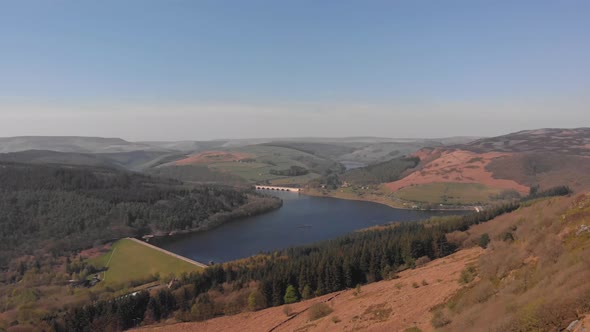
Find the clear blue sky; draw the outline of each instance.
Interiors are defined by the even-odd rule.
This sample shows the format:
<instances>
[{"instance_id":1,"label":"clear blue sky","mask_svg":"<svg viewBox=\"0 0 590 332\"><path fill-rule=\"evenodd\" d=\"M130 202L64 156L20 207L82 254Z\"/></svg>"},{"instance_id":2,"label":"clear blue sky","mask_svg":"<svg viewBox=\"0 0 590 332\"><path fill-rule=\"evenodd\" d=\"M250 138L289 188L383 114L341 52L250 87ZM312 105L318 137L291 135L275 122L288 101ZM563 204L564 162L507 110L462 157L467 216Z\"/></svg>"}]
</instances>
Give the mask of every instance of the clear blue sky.
<instances>
[{"instance_id":1,"label":"clear blue sky","mask_svg":"<svg viewBox=\"0 0 590 332\"><path fill-rule=\"evenodd\" d=\"M261 136L257 126L284 128L267 134L293 136L343 136L347 135L412 136L492 135L520 129L555 126L589 126L590 64L590 1L248 1L48 1L0 1L0 136L42 134L121 136L130 139L193 139ZM216 125L193 131L188 123L197 124L207 120ZM373 120L352 121L364 113ZM135 129L133 119L141 121L145 129ZM237 120L238 125L227 124L227 117ZM482 120L500 119L482 126ZM245 120L251 129L240 129ZM512 118L513 124L499 127ZM425 127L417 125L432 119ZM97 121L108 116L112 121Z\"/></svg>"}]
</instances>

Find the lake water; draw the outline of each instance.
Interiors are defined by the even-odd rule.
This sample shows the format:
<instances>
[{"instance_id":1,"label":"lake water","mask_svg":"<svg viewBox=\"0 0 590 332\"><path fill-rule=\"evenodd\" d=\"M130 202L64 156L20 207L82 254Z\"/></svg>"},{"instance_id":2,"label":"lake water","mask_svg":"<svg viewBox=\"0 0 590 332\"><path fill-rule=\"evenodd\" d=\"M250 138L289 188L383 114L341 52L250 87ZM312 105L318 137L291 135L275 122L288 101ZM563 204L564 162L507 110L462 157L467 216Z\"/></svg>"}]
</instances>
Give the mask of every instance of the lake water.
<instances>
[{"instance_id":1,"label":"lake water","mask_svg":"<svg viewBox=\"0 0 590 332\"><path fill-rule=\"evenodd\" d=\"M283 199L284 203L280 209L260 215L226 223L212 230L158 239L154 244L162 248L197 261L206 263L210 261L221 262L247 257L263 252L330 239L364 228L396 221L411 221L425 219L429 217L453 214L452 212L406 210L391 208L381 204L369 202L345 200L325 197L315 197L285 192L271 192Z\"/></svg>"}]
</instances>

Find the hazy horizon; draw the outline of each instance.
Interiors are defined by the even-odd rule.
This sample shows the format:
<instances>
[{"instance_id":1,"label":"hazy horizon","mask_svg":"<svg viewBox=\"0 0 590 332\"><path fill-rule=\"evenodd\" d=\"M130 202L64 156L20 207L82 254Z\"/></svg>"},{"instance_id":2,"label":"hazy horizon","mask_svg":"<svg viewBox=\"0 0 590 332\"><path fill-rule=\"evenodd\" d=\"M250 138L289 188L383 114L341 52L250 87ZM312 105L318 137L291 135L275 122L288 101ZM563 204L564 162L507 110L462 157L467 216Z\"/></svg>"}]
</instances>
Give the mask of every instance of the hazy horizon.
<instances>
[{"instance_id":1,"label":"hazy horizon","mask_svg":"<svg viewBox=\"0 0 590 332\"><path fill-rule=\"evenodd\" d=\"M589 2L510 1L491 2L455 1L447 3L324 1L303 1L279 3L259 1L221 3L217 1L182 2L148 1L58 2L6 1L0 14L0 73L0 136L85 136L118 137L131 141L236 139L267 137L340 137L363 136L419 138L462 136L494 136L522 130L552 127L582 127L590 125L590 69L586 62L590 55L587 33L590 29Z\"/></svg>"}]
</instances>

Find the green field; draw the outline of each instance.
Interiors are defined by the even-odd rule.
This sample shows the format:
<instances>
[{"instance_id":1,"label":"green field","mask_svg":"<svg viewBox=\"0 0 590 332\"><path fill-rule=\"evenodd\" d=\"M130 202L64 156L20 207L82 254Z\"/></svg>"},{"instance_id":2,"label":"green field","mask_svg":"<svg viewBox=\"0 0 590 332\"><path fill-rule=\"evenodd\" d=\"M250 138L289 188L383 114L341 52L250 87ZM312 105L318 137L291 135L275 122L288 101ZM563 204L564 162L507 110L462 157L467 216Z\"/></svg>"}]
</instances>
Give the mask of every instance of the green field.
<instances>
[{"instance_id":1,"label":"green field","mask_svg":"<svg viewBox=\"0 0 590 332\"><path fill-rule=\"evenodd\" d=\"M493 200L493 196L502 194L504 190L496 188L492 188L481 184L471 183L432 183L412 186L401 189L395 193L395 197L407 201L437 204L449 204L453 205L474 204L484 204Z\"/></svg>"},{"instance_id":2,"label":"green field","mask_svg":"<svg viewBox=\"0 0 590 332\"><path fill-rule=\"evenodd\" d=\"M109 285L126 283L126 282L145 279L155 274L162 276L166 276L171 273L177 275L183 272L189 272L202 270L202 269L188 262L184 261L162 252L128 239L121 239L113 244L111 248L107 253L95 258L89 259L88 263L98 268L108 267L105 273L101 277L105 280L101 284Z\"/></svg>"},{"instance_id":3,"label":"green field","mask_svg":"<svg viewBox=\"0 0 590 332\"><path fill-rule=\"evenodd\" d=\"M255 162L226 162L212 163L208 165L211 169L237 176L251 183L258 183L269 182L276 185L302 185L318 177L327 169L334 166L335 162L312 154L297 150L278 146L255 145L238 148L236 151L247 153L254 155ZM307 169L311 173L301 176L294 176L290 177L270 174L270 170L283 170L288 169L293 166L298 166Z\"/></svg>"},{"instance_id":4,"label":"green field","mask_svg":"<svg viewBox=\"0 0 590 332\"><path fill-rule=\"evenodd\" d=\"M320 175L315 173L308 173L308 174L300 176L292 177L282 177L271 180L270 179L270 184L272 185L281 186L298 185L302 185L320 177Z\"/></svg>"}]
</instances>

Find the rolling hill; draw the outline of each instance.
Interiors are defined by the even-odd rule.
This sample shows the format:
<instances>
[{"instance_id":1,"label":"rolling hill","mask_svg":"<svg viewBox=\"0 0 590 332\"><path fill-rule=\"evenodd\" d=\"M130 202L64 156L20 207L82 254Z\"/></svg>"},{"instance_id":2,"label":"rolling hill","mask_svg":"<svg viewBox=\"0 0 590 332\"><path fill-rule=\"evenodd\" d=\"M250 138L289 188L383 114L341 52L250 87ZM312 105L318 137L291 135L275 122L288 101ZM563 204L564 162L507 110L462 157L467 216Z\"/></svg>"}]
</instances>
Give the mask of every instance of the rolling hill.
<instances>
[{"instance_id":1,"label":"rolling hill","mask_svg":"<svg viewBox=\"0 0 590 332\"><path fill-rule=\"evenodd\" d=\"M171 159L176 159L182 157L182 154L160 151L148 151L142 150L125 152L107 153L91 153L63 152L44 150L27 150L18 152L4 153L0 154L0 161L21 163L50 164L77 165L109 167L120 169L139 171L154 167Z\"/></svg>"},{"instance_id":2,"label":"rolling hill","mask_svg":"<svg viewBox=\"0 0 590 332\"><path fill-rule=\"evenodd\" d=\"M440 198L445 196L448 186L431 186L435 183L444 183L456 186L461 185L470 190L480 186L479 194L489 193L490 200L500 190L507 194L511 191L525 194L533 185L546 188L566 183L576 190L583 190L590 187L590 128L579 128L577 129L545 129L526 131L490 138L480 139L469 143L440 148L424 148L412 155L421 159L419 166L402 179L384 184L387 189L400 199L413 197L412 201L427 203L444 203ZM467 191L464 198L465 203L469 199ZM426 197L439 197L433 201ZM461 192L457 200L461 201Z\"/></svg>"},{"instance_id":3,"label":"rolling hill","mask_svg":"<svg viewBox=\"0 0 590 332\"><path fill-rule=\"evenodd\" d=\"M61 152L85 153L118 152L125 152L141 150L154 150L155 148L146 144L129 142L119 138L86 137L54 136L23 136L19 137L12 137L0 138L0 153L16 152L30 150L45 150Z\"/></svg>"},{"instance_id":4,"label":"rolling hill","mask_svg":"<svg viewBox=\"0 0 590 332\"><path fill-rule=\"evenodd\" d=\"M496 137L479 139L469 143L455 146L458 148L472 151L477 153L492 152L506 152L510 153L529 152L547 152L560 154L586 156L590 156L590 128L559 129L557 128L547 128L543 129L522 131Z\"/></svg>"},{"instance_id":5,"label":"rolling hill","mask_svg":"<svg viewBox=\"0 0 590 332\"><path fill-rule=\"evenodd\" d=\"M185 179L193 180L212 181L221 180L227 183L235 183L236 177L245 183L266 183L270 184L300 186L320 176L330 169L336 170L341 168L338 163L327 158L296 149L281 146L269 145L250 145L231 149L217 150L209 150L193 154L180 159L169 162L158 167L150 172L175 176L181 176ZM281 175L282 171L290 170L293 166L300 168L304 174L297 176ZM223 180L223 175L227 175L227 179Z\"/></svg>"}]
</instances>

